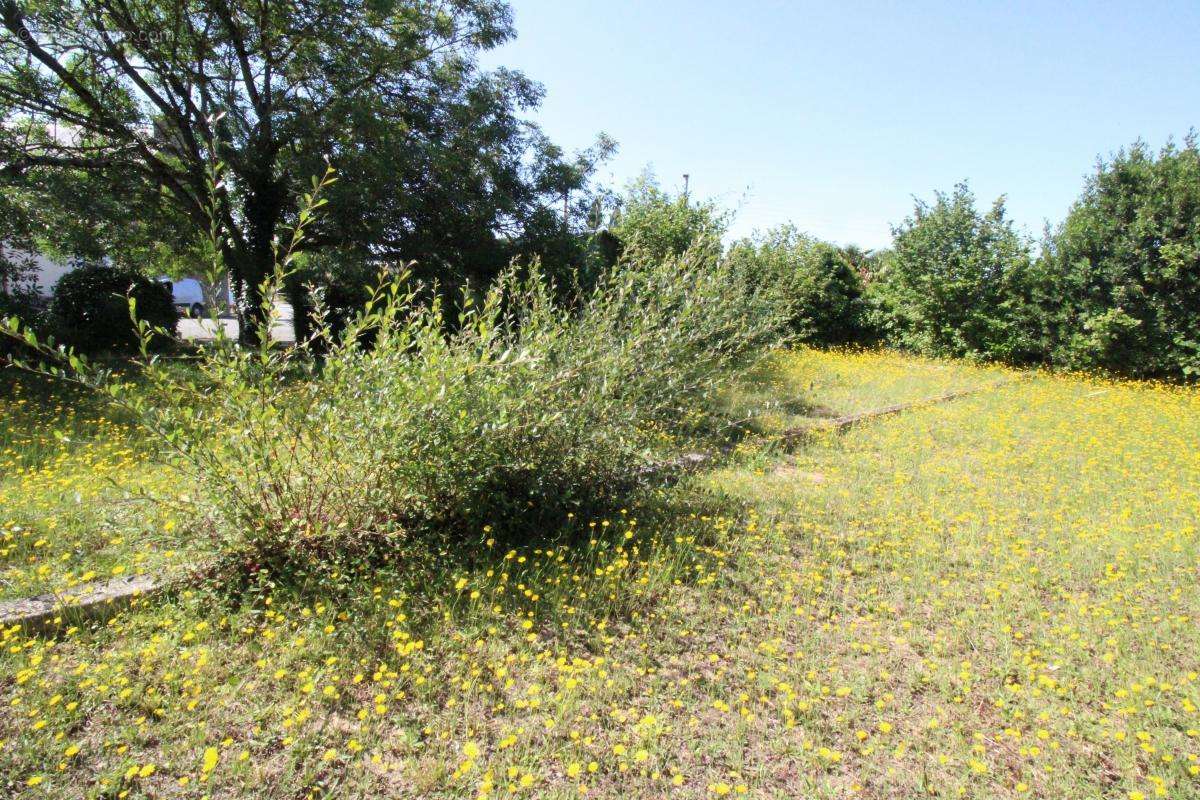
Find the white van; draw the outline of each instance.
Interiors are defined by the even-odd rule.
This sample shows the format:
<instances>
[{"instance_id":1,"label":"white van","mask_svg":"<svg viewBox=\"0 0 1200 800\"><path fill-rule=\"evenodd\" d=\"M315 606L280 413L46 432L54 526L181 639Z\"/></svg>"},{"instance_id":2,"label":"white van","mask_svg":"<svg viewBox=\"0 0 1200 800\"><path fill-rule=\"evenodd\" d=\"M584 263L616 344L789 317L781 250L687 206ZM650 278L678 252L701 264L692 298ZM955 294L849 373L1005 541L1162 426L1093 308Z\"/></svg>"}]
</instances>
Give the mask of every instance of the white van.
<instances>
[{"instance_id":1,"label":"white van","mask_svg":"<svg viewBox=\"0 0 1200 800\"><path fill-rule=\"evenodd\" d=\"M204 287L199 281L193 278L185 278L174 281L164 276L158 280L171 288L174 305L186 316L197 318L205 316L206 311Z\"/></svg>"}]
</instances>

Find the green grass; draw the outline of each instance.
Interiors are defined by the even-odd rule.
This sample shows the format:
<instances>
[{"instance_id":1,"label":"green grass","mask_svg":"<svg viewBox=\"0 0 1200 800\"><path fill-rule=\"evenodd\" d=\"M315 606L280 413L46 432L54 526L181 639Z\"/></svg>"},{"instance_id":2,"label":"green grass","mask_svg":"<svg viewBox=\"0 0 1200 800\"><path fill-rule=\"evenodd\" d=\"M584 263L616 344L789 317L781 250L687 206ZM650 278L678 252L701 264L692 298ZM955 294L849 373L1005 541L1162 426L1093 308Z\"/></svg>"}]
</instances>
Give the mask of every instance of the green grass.
<instances>
[{"instance_id":1,"label":"green grass","mask_svg":"<svg viewBox=\"0 0 1200 800\"><path fill-rule=\"evenodd\" d=\"M1200 399L1194 390L1040 376L1033 380L878 421L821 442L760 470L728 469L711 479L788 528L790 557L756 619L758 636L788 643L785 674L807 676L798 694L794 725L842 756L843 767L811 780L810 792L838 794L836 774L869 796L1098 797L1197 796L1200 650L1197 520L1200 509L1200 463L1190 443L1200 435Z\"/></svg>"},{"instance_id":2,"label":"green grass","mask_svg":"<svg viewBox=\"0 0 1200 800\"><path fill-rule=\"evenodd\" d=\"M0 429L0 599L63 591L81 582L117 574L133 574L174 562L188 546L183 518L168 509L157 508L135 498L140 490L173 497L186 489L172 484L172 476L150 460L154 443L137 437L123 421L89 394L9 369L0 372L0 409L4 422Z\"/></svg>"},{"instance_id":3,"label":"green grass","mask_svg":"<svg viewBox=\"0 0 1200 800\"><path fill-rule=\"evenodd\" d=\"M721 403L726 413L736 418L750 417L757 432L770 434L801 426L816 419L826 419L872 410L893 404L918 401L945 393L983 385L1013 373L1000 367L978 367L957 361L902 357L883 351L833 351L803 350L776 355L723 394Z\"/></svg>"},{"instance_id":4,"label":"green grass","mask_svg":"<svg viewBox=\"0 0 1200 800\"><path fill-rule=\"evenodd\" d=\"M306 588L263 581L239 596L199 587L140 604L109 622L42 639L7 629L0 658L0 793L16 796L195 797L565 797L718 796L1068 798L1200 796L1200 647L1197 522L1200 511L1200 397L1193 390L1037 376L1028 381L873 422L781 456L770 445L674 489L648 491L605 519L577 520L522 547L508 548L481 529L478 547L414 541L385 568L372 573L320 575ZM803 397L842 414L990 382L998 371L872 354L781 354L755 388L731 390L725 403L777 407Z\"/></svg>"}]
</instances>

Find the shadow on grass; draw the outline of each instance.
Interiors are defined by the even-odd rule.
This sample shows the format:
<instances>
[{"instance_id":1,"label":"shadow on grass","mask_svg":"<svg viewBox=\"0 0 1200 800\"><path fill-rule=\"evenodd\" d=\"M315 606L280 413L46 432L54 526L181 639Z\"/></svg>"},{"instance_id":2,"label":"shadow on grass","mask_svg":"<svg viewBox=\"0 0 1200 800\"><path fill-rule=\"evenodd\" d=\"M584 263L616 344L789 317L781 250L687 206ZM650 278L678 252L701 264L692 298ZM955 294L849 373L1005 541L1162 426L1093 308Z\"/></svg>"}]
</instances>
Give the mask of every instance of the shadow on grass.
<instances>
[{"instance_id":1,"label":"shadow on grass","mask_svg":"<svg viewBox=\"0 0 1200 800\"><path fill-rule=\"evenodd\" d=\"M612 503L594 506L586 516L568 510L555 521L542 514L529 517L535 524L482 531L476 538L433 531L392 541L388 547L311 567L272 572L265 569L210 581L201 588L217 611L233 615L266 608L333 607L353 621L353 648L372 647L386 653L389 646L388 606L378 602L381 596L393 598L405 609L407 629L415 636L430 638L451 626L464 634L502 620L527 619L549 635L579 637L578 623L626 619L637 610L653 606L672 586L690 584L710 566L721 536L716 520L740 520L745 509L732 497L720 497L684 481L676 486L644 486Z\"/></svg>"}]
</instances>

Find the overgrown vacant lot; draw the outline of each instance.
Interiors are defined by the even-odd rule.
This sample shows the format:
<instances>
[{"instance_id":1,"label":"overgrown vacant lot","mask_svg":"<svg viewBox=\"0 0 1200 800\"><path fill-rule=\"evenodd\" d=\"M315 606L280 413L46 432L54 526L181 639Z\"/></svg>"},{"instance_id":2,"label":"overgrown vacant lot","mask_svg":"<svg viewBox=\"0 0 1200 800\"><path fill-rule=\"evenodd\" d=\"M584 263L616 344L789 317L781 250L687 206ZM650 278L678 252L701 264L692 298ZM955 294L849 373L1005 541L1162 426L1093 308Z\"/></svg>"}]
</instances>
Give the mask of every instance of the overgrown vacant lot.
<instances>
[{"instance_id":1,"label":"overgrown vacant lot","mask_svg":"<svg viewBox=\"0 0 1200 800\"><path fill-rule=\"evenodd\" d=\"M769 439L740 451L737 461L673 489L645 492L603 519L575 520L529 546L511 547L481 530L477 547L416 542L395 567L360 575L328 575L319 587L258 586L238 596L200 587L142 603L99 627L79 626L51 639L6 629L0 665L0 791L21 796L287 797L328 796L777 796L1126 798L1200 796L1200 567L1196 529L1200 508L1200 397L1193 390L1041 376L805 442L791 454ZM800 353L783 356L726 400L746 413L766 406L759 430L993 382L1002 372L880 354ZM66 476L113 468L125 455L120 447L59 444L41 460ZM77 575L92 551L107 566L139 567L89 545L72 546L80 527L38 534ZM129 550L151 563L180 534L143 520L147 535ZM24 573L37 554L9 539L4 568ZM24 474L4 477L7 502L17 502ZM11 444L2 468L17 471L22 445Z\"/></svg>"}]
</instances>

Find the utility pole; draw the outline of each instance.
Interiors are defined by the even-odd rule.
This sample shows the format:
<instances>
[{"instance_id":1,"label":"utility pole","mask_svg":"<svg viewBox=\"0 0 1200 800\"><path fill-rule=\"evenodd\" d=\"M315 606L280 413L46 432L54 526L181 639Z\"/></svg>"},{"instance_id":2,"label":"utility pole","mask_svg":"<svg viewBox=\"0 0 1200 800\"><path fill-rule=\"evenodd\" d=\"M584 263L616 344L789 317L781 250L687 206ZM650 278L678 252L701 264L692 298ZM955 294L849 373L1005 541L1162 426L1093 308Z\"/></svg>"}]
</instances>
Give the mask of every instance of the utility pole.
<instances>
[{"instance_id":1,"label":"utility pole","mask_svg":"<svg viewBox=\"0 0 1200 800\"><path fill-rule=\"evenodd\" d=\"M690 174L684 172L683 176L684 182L683 195L686 202L688 195Z\"/></svg>"},{"instance_id":2,"label":"utility pole","mask_svg":"<svg viewBox=\"0 0 1200 800\"><path fill-rule=\"evenodd\" d=\"M569 230L569 190L565 189L563 193L563 223L564 231Z\"/></svg>"}]
</instances>

